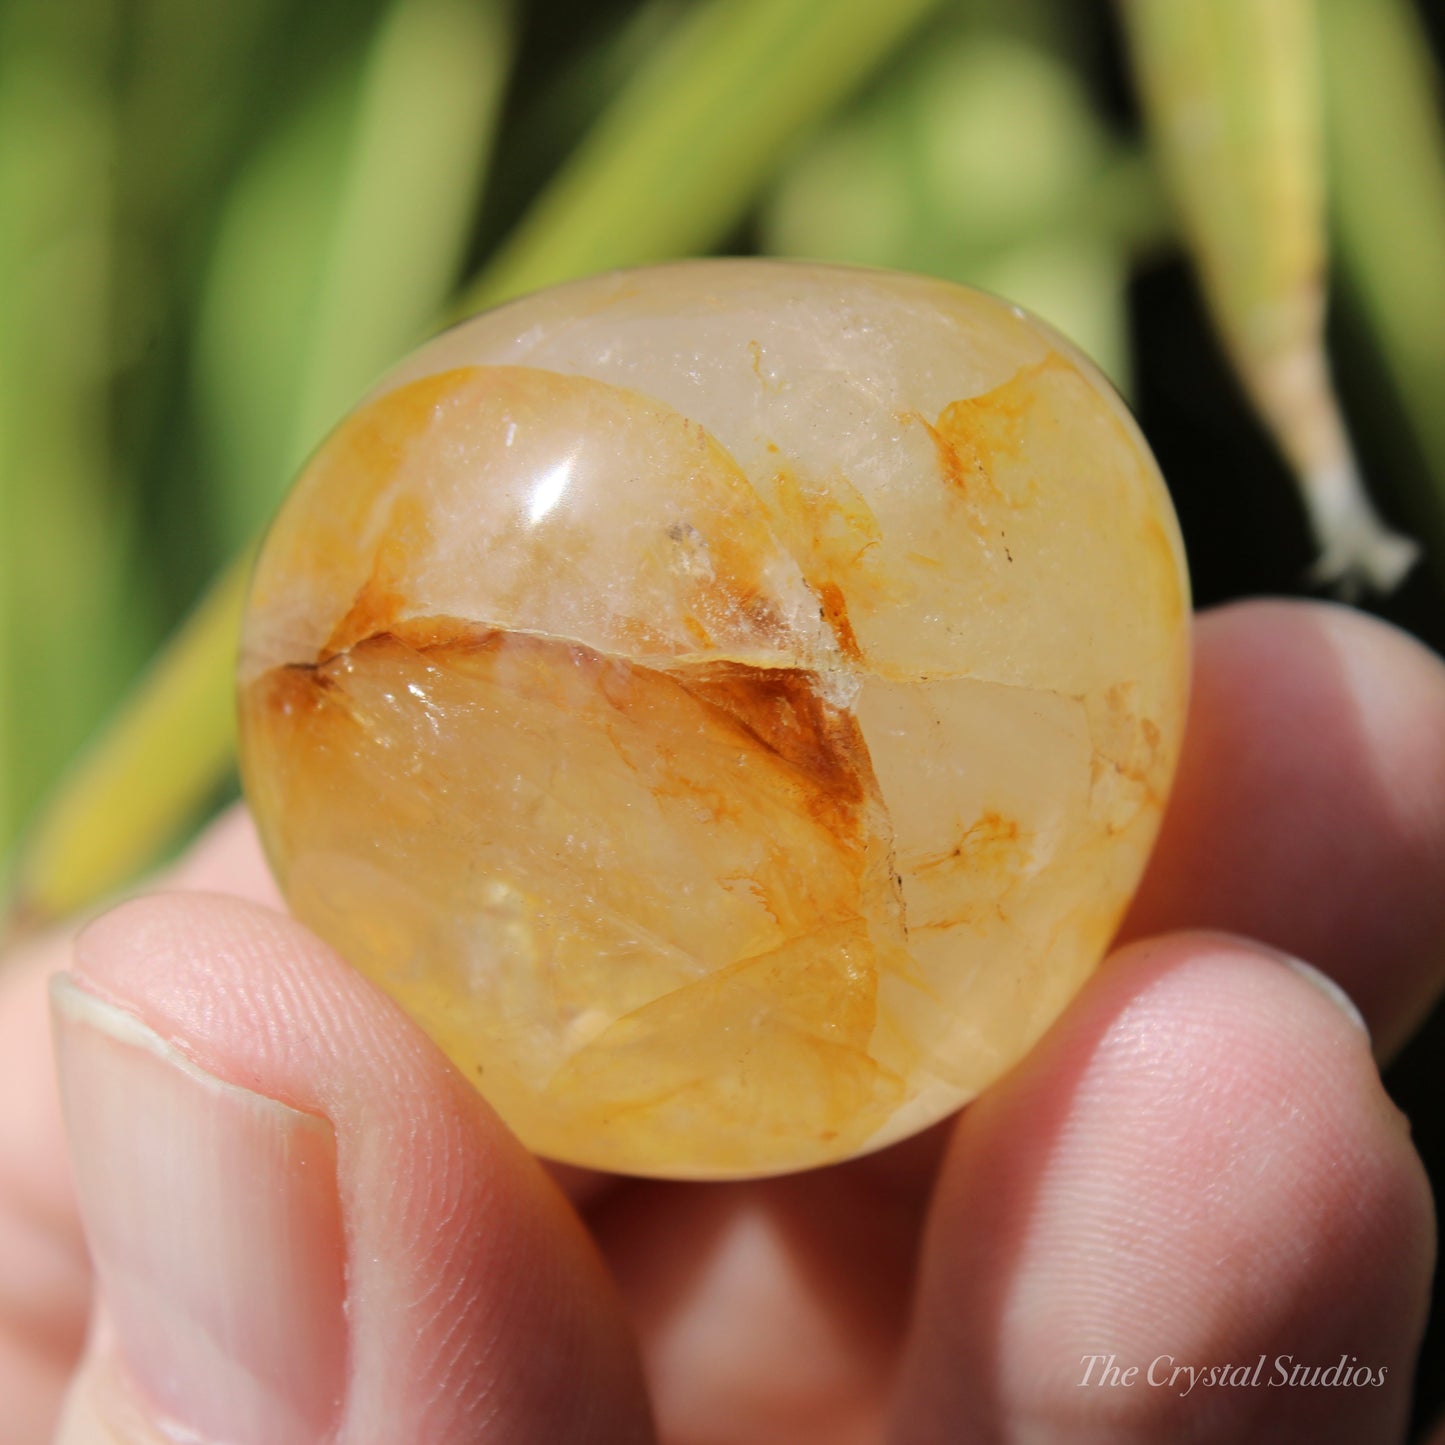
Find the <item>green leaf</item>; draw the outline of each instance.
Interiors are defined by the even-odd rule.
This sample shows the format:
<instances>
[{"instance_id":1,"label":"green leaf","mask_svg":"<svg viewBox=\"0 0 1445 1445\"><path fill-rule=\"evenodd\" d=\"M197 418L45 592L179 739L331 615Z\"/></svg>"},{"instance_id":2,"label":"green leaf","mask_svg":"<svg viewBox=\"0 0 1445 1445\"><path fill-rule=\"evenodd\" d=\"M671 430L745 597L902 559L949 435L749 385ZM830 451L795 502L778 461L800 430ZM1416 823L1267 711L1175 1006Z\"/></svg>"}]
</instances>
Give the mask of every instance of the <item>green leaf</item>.
<instances>
[{"instance_id":1,"label":"green leaf","mask_svg":"<svg viewBox=\"0 0 1445 1445\"><path fill-rule=\"evenodd\" d=\"M113 475L106 449L112 357L113 235L111 96L105 79L112 46L109 4L57 8L14 2L0 12L0 855L4 854L18 824L100 716L135 662L132 622L147 612L145 595L122 585L134 527L125 492Z\"/></svg>"},{"instance_id":2,"label":"green leaf","mask_svg":"<svg viewBox=\"0 0 1445 1445\"><path fill-rule=\"evenodd\" d=\"M891 49L939 3L935 0L713 0L681 21L593 128L588 137L460 302L459 314L480 310L516 295L593 272L700 252L716 246L738 222L791 139L826 113L887 56Z\"/></svg>"}]
</instances>

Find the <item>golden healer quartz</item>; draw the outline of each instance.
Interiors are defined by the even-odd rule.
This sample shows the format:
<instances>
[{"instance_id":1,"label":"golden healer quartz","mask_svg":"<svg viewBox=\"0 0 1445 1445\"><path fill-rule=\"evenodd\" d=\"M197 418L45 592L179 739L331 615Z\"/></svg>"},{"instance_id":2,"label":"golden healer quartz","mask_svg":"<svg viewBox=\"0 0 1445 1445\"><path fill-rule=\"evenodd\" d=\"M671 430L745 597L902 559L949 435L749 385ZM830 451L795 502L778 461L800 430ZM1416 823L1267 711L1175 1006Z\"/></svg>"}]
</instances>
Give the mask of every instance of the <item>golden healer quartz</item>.
<instances>
[{"instance_id":1,"label":"golden healer quartz","mask_svg":"<svg viewBox=\"0 0 1445 1445\"><path fill-rule=\"evenodd\" d=\"M1178 754L1186 698L1188 588L1178 529L1163 482L1133 420L1092 366L1040 322L998 299L918 276L761 261L702 261L602 276L530 296L464 323L417 351L341 424L308 464L270 531L255 572L241 650L240 719L245 788L292 910L409 1011L532 1149L559 1160L642 1174L700 1178L768 1174L841 1160L905 1137L955 1109L1019 1059L1097 964L1142 872Z\"/></svg>"}]
</instances>

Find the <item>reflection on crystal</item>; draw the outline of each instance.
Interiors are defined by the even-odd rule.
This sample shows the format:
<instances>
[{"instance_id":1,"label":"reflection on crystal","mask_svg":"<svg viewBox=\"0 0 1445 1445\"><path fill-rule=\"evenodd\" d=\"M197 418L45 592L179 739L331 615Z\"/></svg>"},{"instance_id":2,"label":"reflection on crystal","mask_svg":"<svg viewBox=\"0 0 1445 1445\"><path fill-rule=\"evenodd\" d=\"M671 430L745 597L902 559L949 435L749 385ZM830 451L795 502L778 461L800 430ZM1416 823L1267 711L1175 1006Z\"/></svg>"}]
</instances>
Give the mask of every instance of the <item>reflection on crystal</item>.
<instances>
[{"instance_id":1,"label":"reflection on crystal","mask_svg":"<svg viewBox=\"0 0 1445 1445\"><path fill-rule=\"evenodd\" d=\"M556 464L543 473L535 485L527 509L528 520L534 525L544 519L562 499L569 483L572 469L572 457L566 461Z\"/></svg>"}]
</instances>

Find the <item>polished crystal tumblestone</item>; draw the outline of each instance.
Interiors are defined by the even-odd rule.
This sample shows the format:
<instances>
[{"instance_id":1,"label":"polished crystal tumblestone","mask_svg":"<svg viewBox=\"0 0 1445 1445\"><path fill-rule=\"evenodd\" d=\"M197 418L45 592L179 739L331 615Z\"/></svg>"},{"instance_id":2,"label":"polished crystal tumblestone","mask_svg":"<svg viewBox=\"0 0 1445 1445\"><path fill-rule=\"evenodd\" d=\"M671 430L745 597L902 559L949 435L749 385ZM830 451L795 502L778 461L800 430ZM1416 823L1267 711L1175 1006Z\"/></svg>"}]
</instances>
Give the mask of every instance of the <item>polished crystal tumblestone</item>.
<instances>
[{"instance_id":1,"label":"polished crystal tumblestone","mask_svg":"<svg viewBox=\"0 0 1445 1445\"><path fill-rule=\"evenodd\" d=\"M916 276L758 261L705 261L606 275L536 294L465 323L418 350L341 424L308 465L276 520L256 567L242 645L240 718L244 782L272 863L294 912L407 1009L533 1149L560 1160L643 1174L717 1178L791 1170L850 1157L912 1134L965 1102L1022 1056L1095 967L1136 885L1155 834L1180 744L1188 669L1187 582L1177 525L1155 463L1127 411L1090 365L1044 325L998 299Z\"/></svg>"}]
</instances>

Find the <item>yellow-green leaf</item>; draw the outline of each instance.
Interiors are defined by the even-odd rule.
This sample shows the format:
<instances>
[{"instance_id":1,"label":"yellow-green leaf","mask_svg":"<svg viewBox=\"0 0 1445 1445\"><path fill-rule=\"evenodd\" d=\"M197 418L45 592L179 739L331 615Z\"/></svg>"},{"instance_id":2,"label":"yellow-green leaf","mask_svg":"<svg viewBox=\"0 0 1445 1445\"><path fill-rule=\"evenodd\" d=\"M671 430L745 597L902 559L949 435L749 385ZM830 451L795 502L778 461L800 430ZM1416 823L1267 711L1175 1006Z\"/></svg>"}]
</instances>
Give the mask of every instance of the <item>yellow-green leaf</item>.
<instances>
[{"instance_id":1,"label":"yellow-green leaf","mask_svg":"<svg viewBox=\"0 0 1445 1445\"><path fill-rule=\"evenodd\" d=\"M1363 490L1328 370L1323 334L1325 246L1323 119L1320 91L1318 15L1312 0L1123 0L1123 11L1150 131L1218 330L1242 382L1294 470L1321 552L1316 574L1347 586L1363 582L1386 590L1397 583L1417 555L1416 545L1384 526Z\"/></svg>"}]
</instances>

